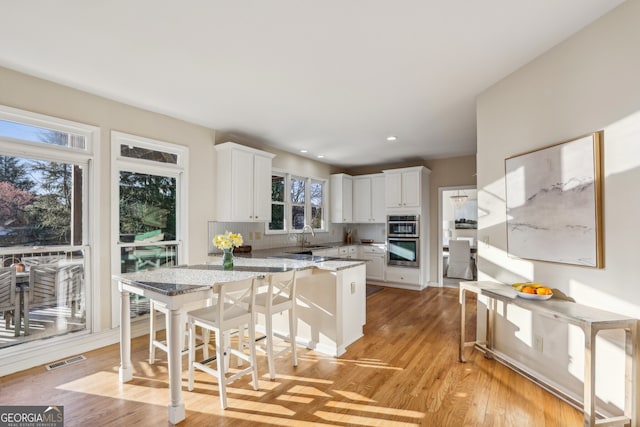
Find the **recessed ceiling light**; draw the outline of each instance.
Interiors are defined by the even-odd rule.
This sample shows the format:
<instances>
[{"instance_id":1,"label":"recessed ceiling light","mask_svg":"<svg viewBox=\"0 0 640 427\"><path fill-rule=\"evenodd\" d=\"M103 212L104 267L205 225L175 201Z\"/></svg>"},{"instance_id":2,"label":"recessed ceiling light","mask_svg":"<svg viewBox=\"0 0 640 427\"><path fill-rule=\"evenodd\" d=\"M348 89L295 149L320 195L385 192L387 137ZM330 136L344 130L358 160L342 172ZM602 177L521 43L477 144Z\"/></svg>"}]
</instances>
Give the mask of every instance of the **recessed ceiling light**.
<instances>
[{"instance_id":1,"label":"recessed ceiling light","mask_svg":"<svg viewBox=\"0 0 640 427\"><path fill-rule=\"evenodd\" d=\"M398 140L397 136L389 136L385 139L390 142L394 142Z\"/></svg>"},{"instance_id":2,"label":"recessed ceiling light","mask_svg":"<svg viewBox=\"0 0 640 427\"><path fill-rule=\"evenodd\" d=\"M305 149L301 149L300 152L302 153L306 153L309 151Z\"/></svg>"},{"instance_id":3,"label":"recessed ceiling light","mask_svg":"<svg viewBox=\"0 0 640 427\"><path fill-rule=\"evenodd\" d=\"M317 158L324 158L324 155L317 155Z\"/></svg>"}]
</instances>

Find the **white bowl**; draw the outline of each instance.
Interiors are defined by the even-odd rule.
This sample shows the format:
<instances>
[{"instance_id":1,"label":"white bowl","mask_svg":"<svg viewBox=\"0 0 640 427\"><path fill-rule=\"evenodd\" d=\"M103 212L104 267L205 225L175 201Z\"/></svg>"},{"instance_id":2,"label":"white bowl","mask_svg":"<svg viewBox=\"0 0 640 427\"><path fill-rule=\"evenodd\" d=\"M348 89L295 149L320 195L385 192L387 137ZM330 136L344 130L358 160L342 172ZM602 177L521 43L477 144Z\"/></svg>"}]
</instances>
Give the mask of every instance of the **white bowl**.
<instances>
[{"instance_id":1,"label":"white bowl","mask_svg":"<svg viewBox=\"0 0 640 427\"><path fill-rule=\"evenodd\" d=\"M553 295L554 294L547 295L543 295L526 293L518 291L516 291L518 296L524 298L524 299L539 300L546 300L550 299Z\"/></svg>"}]
</instances>

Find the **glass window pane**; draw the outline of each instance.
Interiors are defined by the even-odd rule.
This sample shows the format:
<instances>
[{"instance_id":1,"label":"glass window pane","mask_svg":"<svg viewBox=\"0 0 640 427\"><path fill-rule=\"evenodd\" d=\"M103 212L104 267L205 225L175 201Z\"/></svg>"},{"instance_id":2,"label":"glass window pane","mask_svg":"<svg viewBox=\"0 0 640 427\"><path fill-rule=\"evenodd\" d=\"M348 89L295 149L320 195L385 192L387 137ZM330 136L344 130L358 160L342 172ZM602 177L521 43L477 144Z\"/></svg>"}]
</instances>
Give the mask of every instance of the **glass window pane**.
<instances>
[{"instance_id":1,"label":"glass window pane","mask_svg":"<svg viewBox=\"0 0 640 427\"><path fill-rule=\"evenodd\" d=\"M148 243L176 239L176 195L177 189L176 178L122 171L120 175L120 242L129 242Z\"/></svg>"},{"instance_id":2,"label":"glass window pane","mask_svg":"<svg viewBox=\"0 0 640 427\"><path fill-rule=\"evenodd\" d=\"M312 215L311 224L312 228L317 229L322 229L323 227L322 207L312 207L311 210Z\"/></svg>"},{"instance_id":3,"label":"glass window pane","mask_svg":"<svg viewBox=\"0 0 640 427\"><path fill-rule=\"evenodd\" d=\"M305 180L296 178L291 178L291 203L305 203Z\"/></svg>"},{"instance_id":4,"label":"glass window pane","mask_svg":"<svg viewBox=\"0 0 640 427\"><path fill-rule=\"evenodd\" d=\"M86 275L87 261L82 250L69 251L58 250L54 251L2 253L2 266L17 265L16 284L20 292L15 294L21 307L26 302L29 316L18 323L18 336L14 336L16 325L6 325L4 321L0 323L1 336L12 338L0 340L0 348L7 347L75 332L85 330L87 314ZM33 286L32 297L27 288ZM26 334L27 323L30 333Z\"/></svg>"},{"instance_id":5,"label":"glass window pane","mask_svg":"<svg viewBox=\"0 0 640 427\"><path fill-rule=\"evenodd\" d=\"M272 204L272 220L269 224L269 230L284 230L284 212L285 212L283 204Z\"/></svg>"},{"instance_id":6,"label":"glass window pane","mask_svg":"<svg viewBox=\"0 0 640 427\"><path fill-rule=\"evenodd\" d=\"M177 154L164 152L136 146L125 144L120 144L120 154L124 157L148 160L162 163L177 164L178 158Z\"/></svg>"},{"instance_id":7,"label":"glass window pane","mask_svg":"<svg viewBox=\"0 0 640 427\"><path fill-rule=\"evenodd\" d=\"M280 176L274 175L272 178L272 201L277 202L284 202L285 180L284 176Z\"/></svg>"},{"instance_id":8,"label":"glass window pane","mask_svg":"<svg viewBox=\"0 0 640 427\"><path fill-rule=\"evenodd\" d=\"M304 206L296 206L291 206L292 218L292 229L296 230L300 230L304 227L305 223L304 212Z\"/></svg>"},{"instance_id":9,"label":"glass window pane","mask_svg":"<svg viewBox=\"0 0 640 427\"><path fill-rule=\"evenodd\" d=\"M311 205L316 206L322 206L323 196L323 183L318 181L314 181L312 180L310 185L311 195L310 199Z\"/></svg>"},{"instance_id":10,"label":"glass window pane","mask_svg":"<svg viewBox=\"0 0 640 427\"><path fill-rule=\"evenodd\" d=\"M61 146L71 148L86 149L86 139L83 135L79 135L66 132L58 131L26 124L17 123L0 119L0 136L3 136L21 140Z\"/></svg>"},{"instance_id":11,"label":"glass window pane","mask_svg":"<svg viewBox=\"0 0 640 427\"><path fill-rule=\"evenodd\" d=\"M77 165L8 156L0 156L0 247L31 246L56 246L82 242L82 168Z\"/></svg>"}]
</instances>

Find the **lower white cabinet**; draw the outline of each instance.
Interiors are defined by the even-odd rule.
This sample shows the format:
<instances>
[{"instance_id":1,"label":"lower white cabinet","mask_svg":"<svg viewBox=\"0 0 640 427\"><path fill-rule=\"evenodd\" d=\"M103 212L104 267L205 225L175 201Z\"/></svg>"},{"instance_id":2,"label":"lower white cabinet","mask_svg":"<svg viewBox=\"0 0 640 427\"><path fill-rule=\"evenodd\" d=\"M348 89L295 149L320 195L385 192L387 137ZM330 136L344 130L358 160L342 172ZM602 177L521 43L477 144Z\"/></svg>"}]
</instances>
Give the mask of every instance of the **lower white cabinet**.
<instances>
[{"instance_id":1,"label":"lower white cabinet","mask_svg":"<svg viewBox=\"0 0 640 427\"><path fill-rule=\"evenodd\" d=\"M384 274L386 262L386 250L383 246L369 245L363 245L359 247L358 258L365 260L367 260L366 269L366 276L368 280L384 281L385 276Z\"/></svg>"},{"instance_id":2,"label":"lower white cabinet","mask_svg":"<svg viewBox=\"0 0 640 427\"><path fill-rule=\"evenodd\" d=\"M341 258L356 258L357 254L357 246L343 246L338 248L339 254L338 256Z\"/></svg>"},{"instance_id":3,"label":"lower white cabinet","mask_svg":"<svg viewBox=\"0 0 640 427\"><path fill-rule=\"evenodd\" d=\"M316 250L313 250L312 253L313 256L334 257L340 257L339 248L337 247L334 247L330 248Z\"/></svg>"},{"instance_id":4,"label":"lower white cabinet","mask_svg":"<svg viewBox=\"0 0 640 427\"><path fill-rule=\"evenodd\" d=\"M416 268L402 267L393 267L387 266L386 271L386 281L404 284L413 285L419 285L420 281L420 269Z\"/></svg>"}]
</instances>

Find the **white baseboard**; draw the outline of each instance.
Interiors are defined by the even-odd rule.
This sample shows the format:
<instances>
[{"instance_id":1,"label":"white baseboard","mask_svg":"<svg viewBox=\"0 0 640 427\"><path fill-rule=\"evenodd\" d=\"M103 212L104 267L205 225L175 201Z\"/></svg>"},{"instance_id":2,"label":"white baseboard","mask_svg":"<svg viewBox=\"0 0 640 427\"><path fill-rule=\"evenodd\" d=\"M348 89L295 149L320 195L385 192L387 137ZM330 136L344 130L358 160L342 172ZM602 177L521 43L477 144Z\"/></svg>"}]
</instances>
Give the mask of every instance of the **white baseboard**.
<instances>
[{"instance_id":1,"label":"white baseboard","mask_svg":"<svg viewBox=\"0 0 640 427\"><path fill-rule=\"evenodd\" d=\"M17 345L0 350L0 376L4 376L35 367L40 366L45 369L44 365L89 351L94 350L120 342L119 327L91 334L87 332L78 332L71 334ZM148 333L148 322L132 322L132 337L137 337Z\"/></svg>"}]
</instances>

